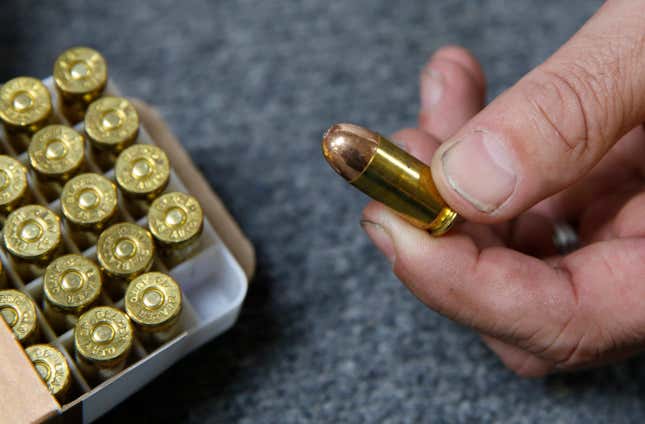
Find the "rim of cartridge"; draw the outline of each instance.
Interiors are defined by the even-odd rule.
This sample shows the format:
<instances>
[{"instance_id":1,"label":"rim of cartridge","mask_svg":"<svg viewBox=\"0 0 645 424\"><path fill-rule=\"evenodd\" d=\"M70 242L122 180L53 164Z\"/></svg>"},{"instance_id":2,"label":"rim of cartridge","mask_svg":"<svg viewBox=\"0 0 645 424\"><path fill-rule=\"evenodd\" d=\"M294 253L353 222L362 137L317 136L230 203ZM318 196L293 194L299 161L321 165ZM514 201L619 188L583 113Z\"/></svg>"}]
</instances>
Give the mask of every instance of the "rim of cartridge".
<instances>
[{"instance_id":1,"label":"rim of cartridge","mask_svg":"<svg viewBox=\"0 0 645 424\"><path fill-rule=\"evenodd\" d=\"M88 108L85 117L85 132L92 146L100 150L106 150L119 152L135 142L139 131L139 119L137 111L134 107L127 99L121 97L105 96L92 102Z\"/></svg>"},{"instance_id":2,"label":"rim of cartridge","mask_svg":"<svg viewBox=\"0 0 645 424\"><path fill-rule=\"evenodd\" d=\"M84 137L72 128L64 125L59 125L49 125L44 127L34 134L28 148L29 164L34 171L41 176L51 179L66 180L79 170L84 161L85 150Z\"/></svg>"},{"instance_id":3,"label":"rim of cartridge","mask_svg":"<svg viewBox=\"0 0 645 424\"><path fill-rule=\"evenodd\" d=\"M10 80L0 87L0 118L7 127L14 129L27 129L35 132L42 124L48 120L51 115L53 110L50 92L47 88L40 80L30 77L17 77Z\"/></svg>"},{"instance_id":4,"label":"rim of cartridge","mask_svg":"<svg viewBox=\"0 0 645 424\"><path fill-rule=\"evenodd\" d=\"M109 276L130 280L149 270L153 262L155 249L152 236L145 228L133 223L126 222L112 225L100 234L96 248L98 262L102 270Z\"/></svg>"},{"instance_id":5,"label":"rim of cartridge","mask_svg":"<svg viewBox=\"0 0 645 424\"><path fill-rule=\"evenodd\" d=\"M56 348L48 344L37 344L26 347L25 352L30 360L51 394L60 400L64 397L71 385L71 374L69 365L64 355Z\"/></svg>"},{"instance_id":6,"label":"rim of cartridge","mask_svg":"<svg viewBox=\"0 0 645 424\"><path fill-rule=\"evenodd\" d=\"M107 306L99 306L90 309L80 316L74 330L74 346L77 353L83 359L91 363L101 366L109 366L126 359L132 346L133 340L133 330L128 316L123 312L113 307Z\"/></svg>"},{"instance_id":7,"label":"rim of cartridge","mask_svg":"<svg viewBox=\"0 0 645 424\"><path fill-rule=\"evenodd\" d=\"M190 243L198 238L202 232L203 228L203 211L199 202L196 198L188 194L179 192L170 192L159 196L152 204L148 212L148 227L155 238L161 245L168 246L180 246Z\"/></svg>"},{"instance_id":8,"label":"rim of cartridge","mask_svg":"<svg viewBox=\"0 0 645 424\"><path fill-rule=\"evenodd\" d=\"M115 216L118 210L118 194L115 184L103 175L92 173L84 173L71 178L64 186L60 196L60 202L63 215L66 219L76 226L89 229L91 228L100 229Z\"/></svg>"},{"instance_id":9,"label":"rim of cartridge","mask_svg":"<svg viewBox=\"0 0 645 424\"><path fill-rule=\"evenodd\" d=\"M65 312L78 314L93 304L100 296L102 285L102 279L99 267L91 260L79 254L69 254L57 258L48 265L43 276L43 292L45 301L54 307Z\"/></svg>"},{"instance_id":10,"label":"rim of cartridge","mask_svg":"<svg viewBox=\"0 0 645 424\"><path fill-rule=\"evenodd\" d=\"M19 342L25 343L34 338L38 331L38 326L35 302L26 294L14 289L8 289L6 290L0 290L0 314L4 319L7 324L12 330L14 335Z\"/></svg>"},{"instance_id":11,"label":"rim of cartridge","mask_svg":"<svg viewBox=\"0 0 645 424\"><path fill-rule=\"evenodd\" d=\"M54 65L53 74L55 85L62 96L75 96L82 95L84 101L90 101L100 95L104 90L108 82L107 64L105 58L97 51L91 48L83 46L77 46L69 49L60 54L56 60Z\"/></svg>"},{"instance_id":12,"label":"rim of cartridge","mask_svg":"<svg viewBox=\"0 0 645 424\"><path fill-rule=\"evenodd\" d=\"M60 219L55 213L48 208L40 205L27 205L14 210L7 218L3 231L3 236L5 247L14 256L29 261L37 261L46 259L56 252L62 241L62 233Z\"/></svg>"},{"instance_id":13,"label":"rim of cartridge","mask_svg":"<svg viewBox=\"0 0 645 424\"><path fill-rule=\"evenodd\" d=\"M182 309L182 293L179 285L173 278L166 274L158 272L149 272L141 275L129 283L125 296L125 306L126 312L132 321L143 331L157 331L171 327L177 321Z\"/></svg>"},{"instance_id":14,"label":"rim of cartridge","mask_svg":"<svg viewBox=\"0 0 645 424\"><path fill-rule=\"evenodd\" d=\"M0 212L6 213L11 211L19 204L26 194L28 189L27 170L25 166L17 160L7 155L0 155Z\"/></svg>"},{"instance_id":15,"label":"rim of cartridge","mask_svg":"<svg viewBox=\"0 0 645 424\"><path fill-rule=\"evenodd\" d=\"M170 176L170 163L167 155L162 149L153 145L141 144L137 144L127 148L121 152L117 159L115 166L115 175L117 183L122 192L132 197L152 199L164 190L168 184Z\"/></svg>"}]
</instances>

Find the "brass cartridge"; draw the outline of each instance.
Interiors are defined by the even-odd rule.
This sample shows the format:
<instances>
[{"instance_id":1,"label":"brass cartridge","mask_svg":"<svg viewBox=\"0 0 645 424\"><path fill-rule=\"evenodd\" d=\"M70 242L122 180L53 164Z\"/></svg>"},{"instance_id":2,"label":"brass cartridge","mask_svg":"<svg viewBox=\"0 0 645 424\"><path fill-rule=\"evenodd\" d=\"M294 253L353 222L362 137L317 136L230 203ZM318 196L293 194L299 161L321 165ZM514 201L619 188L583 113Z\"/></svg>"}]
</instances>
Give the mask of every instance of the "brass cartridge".
<instances>
[{"instance_id":1,"label":"brass cartridge","mask_svg":"<svg viewBox=\"0 0 645 424\"><path fill-rule=\"evenodd\" d=\"M52 346L47 344L38 344L27 347L25 351L30 360L51 394L57 398L62 403L71 385L71 374L70 369L65 357L59 350Z\"/></svg>"},{"instance_id":2,"label":"brass cartridge","mask_svg":"<svg viewBox=\"0 0 645 424\"><path fill-rule=\"evenodd\" d=\"M203 211L197 199L187 194L178 192L171 192L162 195L153 202L148 213L148 226L158 245L160 253L166 263L170 267L189 257L196 246L203 229Z\"/></svg>"},{"instance_id":3,"label":"brass cartridge","mask_svg":"<svg viewBox=\"0 0 645 424\"><path fill-rule=\"evenodd\" d=\"M86 376L92 379L104 380L114 375L124 368L126 362L133 343L133 331L128 315L112 307L100 306L91 309L80 316L74 330L74 344L77 363Z\"/></svg>"},{"instance_id":4,"label":"brass cartridge","mask_svg":"<svg viewBox=\"0 0 645 424\"><path fill-rule=\"evenodd\" d=\"M8 214L19 206L23 204L29 199L29 195L27 175L27 170L19 161L9 156L0 155L0 221L1 223Z\"/></svg>"},{"instance_id":5,"label":"brass cartridge","mask_svg":"<svg viewBox=\"0 0 645 424\"><path fill-rule=\"evenodd\" d=\"M17 290L11 289L7 290L0 290L0 313L8 325L12 330L14 335L19 342L25 346L35 342L37 340L39 332L35 303L29 296Z\"/></svg>"},{"instance_id":6,"label":"brass cartridge","mask_svg":"<svg viewBox=\"0 0 645 424\"><path fill-rule=\"evenodd\" d=\"M56 88L59 95L61 110L66 118L71 124L75 124L83 120L87 108L91 102L101 96L107 84L108 78L106 61L100 53L88 47L75 47L67 50L58 57L54 65L53 76Z\"/></svg>"},{"instance_id":7,"label":"brass cartridge","mask_svg":"<svg viewBox=\"0 0 645 424\"><path fill-rule=\"evenodd\" d=\"M139 129L139 117L133 105L125 98L106 96L99 99L90 104L85 117L85 132L92 147L92 156L95 162L104 170L108 169L113 166L118 154L137 140Z\"/></svg>"},{"instance_id":8,"label":"brass cartridge","mask_svg":"<svg viewBox=\"0 0 645 424\"><path fill-rule=\"evenodd\" d=\"M350 124L338 124L331 127L324 135L322 144L323 154L333 169L350 183L369 196L391 208L415 226L428 230L435 236L440 236L450 229L458 216L442 199L433 181L430 168L379 134L364 128Z\"/></svg>"},{"instance_id":9,"label":"brass cartridge","mask_svg":"<svg viewBox=\"0 0 645 424\"><path fill-rule=\"evenodd\" d=\"M80 170L84 162L85 152L85 145L83 136L71 128L63 125L49 125L36 132L33 137L28 149L29 163L35 174L39 190L44 194L48 201L51 201L60 195L62 185Z\"/></svg>"},{"instance_id":10,"label":"brass cartridge","mask_svg":"<svg viewBox=\"0 0 645 424\"><path fill-rule=\"evenodd\" d=\"M118 223L106 229L99 237L97 245L97 258L102 270L111 278L123 281L129 281L148 271L152 265L155 251L153 239L149 232L140 226L132 223Z\"/></svg>"},{"instance_id":11,"label":"brass cartridge","mask_svg":"<svg viewBox=\"0 0 645 424\"><path fill-rule=\"evenodd\" d=\"M182 309L182 296L180 287L174 279L168 275L157 272L148 272L134 279L129 285L125 295L125 309L136 329L140 331L142 341L154 344L159 344L171 339L179 330L177 323Z\"/></svg>"},{"instance_id":12,"label":"brass cartridge","mask_svg":"<svg viewBox=\"0 0 645 424\"><path fill-rule=\"evenodd\" d=\"M48 265L43 276L43 310L51 325L58 331L73 327L76 323L79 316L96 302L100 296L102 285L102 278L99 268L93 261L79 254L69 254L57 258Z\"/></svg>"},{"instance_id":13,"label":"brass cartridge","mask_svg":"<svg viewBox=\"0 0 645 424\"><path fill-rule=\"evenodd\" d=\"M9 81L0 87L0 119L4 125L8 140L17 153L25 151L33 134L48 123L52 116L52 105L51 96L48 90L40 80L29 77L18 77Z\"/></svg>"}]
</instances>

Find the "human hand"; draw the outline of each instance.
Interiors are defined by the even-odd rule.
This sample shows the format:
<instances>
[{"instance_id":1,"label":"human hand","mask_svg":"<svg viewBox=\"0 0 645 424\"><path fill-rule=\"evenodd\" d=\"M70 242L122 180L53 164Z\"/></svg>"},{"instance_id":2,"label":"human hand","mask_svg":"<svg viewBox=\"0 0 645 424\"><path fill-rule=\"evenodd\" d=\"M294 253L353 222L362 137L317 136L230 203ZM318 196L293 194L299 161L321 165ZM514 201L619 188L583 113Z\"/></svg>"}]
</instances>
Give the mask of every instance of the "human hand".
<instances>
[{"instance_id":1,"label":"human hand","mask_svg":"<svg viewBox=\"0 0 645 424\"><path fill-rule=\"evenodd\" d=\"M645 132L642 124L645 120L645 0L609 0L572 39L543 64L537 67L483 110L485 82L480 66L472 56L460 48L444 48L435 54L422 74L419 128L400 131L391 137L420 159L432 163L433 177L444 199L468 221L440 239L414 227L377 202L366 206L362 223L368 235L392 263L395 274L429 307L477 330L507 366L522 376L540 376L550 372L592 366L629 356L645 348ZM582 247L569 255L559 255L552 241L553 224L559 220L576 224Z\"/></svg>"}]
</instances>

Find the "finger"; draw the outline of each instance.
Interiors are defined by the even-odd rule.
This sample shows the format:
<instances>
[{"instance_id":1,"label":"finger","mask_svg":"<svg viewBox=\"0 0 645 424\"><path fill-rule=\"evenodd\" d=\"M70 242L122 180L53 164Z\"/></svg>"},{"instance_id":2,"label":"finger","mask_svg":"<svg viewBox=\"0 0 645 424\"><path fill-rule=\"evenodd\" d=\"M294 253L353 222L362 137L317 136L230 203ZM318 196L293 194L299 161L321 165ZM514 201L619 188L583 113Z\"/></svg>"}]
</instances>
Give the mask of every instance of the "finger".
<instances>
[{"instance_id":1,"label":"finger","mask_svg":"<svg viewBox=\"0 0 645 424\"><path fill-rule=\"evenodd\" d=\"M599 11L578 33L547 61L530 73L476 116L448 142L443 144L433 159L433 174L439 190L450 205L468 219L480 222L499 222L515 216L541 200L569 186L590 170L620 137L645 120L645 97L638 94L645 91L645 45L642 34L645 18L642 13L634 13L634 7L645 7L645 0L618 0L605 3Z\"/></svg>"},{"instance_id":2,"label":"finger","mask_svg":"<svg viewBox=\"0 0 645 424\"><path fill-rule=\"evenodd\" d=\"M553 370L553 364L549 361L544 360L529 352L495 338L485 335L481 335L482 339L491 350L496 353L505 365L514 372L520 376L525 377L540 377L544 376Z\"/></svg>"},{"instance_id":3,"label":"finger","mask_svg":"<svg viewBox=\"0 0 645 424\"><path fill-rule=\"evenodd\" d=\"M480 64L468 50L455 46L448 46L440 49L432 57L421 73L420 82L421 109L419 115L419 127L437 137L441 140L445 140L454 135L457 130L482 109L485 97L485 78Z\"/></svg>"},{"instance_id":4,"label":"finger","mask_svg":"<svg viewBox=\"0 0 645 424\"><path fill-rule=\"evenodd\" d=\"M413 156L425 163L430 163L432 157L440 144L439 140L424 131L414 128L409 128L398 131L389 138L394 142Z\"/></svg>"},{"instance_id":5,"label":"finger","mask_svg":"<svg viewBox=\"0 0 645 424\"><path fill-rule=\"evenodd\" d=\"M469 237L455 233L437 239L405 222L381 205L372 204L364 211L364 218L375 224L365 229L378 247L387 252L395 273L417 297L433 309L457 321L515 345L542 358L552 361L561 369L599 362L603 354L641 347L645 338L645 313L641 306L645 291L642 281L645 271L645 238L632 238L602 242L587 246L563 258L552 265L512 250L498 247L478 249ZM375 228L379 229L380 237L371 237Z\"/></svg>"},{"instance_id":6,"label":"finger","mask_svg":"<svg viewBox=\"0 0 645 424\"><path fill-rule=\"evenodd\" d=\"M364 219L373 224L365 226L367 232L377 246L393 264L394 272L416 296L431 308L454 320L496 337L526 342L532 341L536 334L556 334L570 318L575 301L565 274L539 260L502 247L478 248L471 238L458 232L452 232L442 238L434 238L427 233L412 226L381 205L373 202L364 210Z\"/></svg>"},{"instance_id":7,"label":"finger","mask_svg":"<svg viewBox=\"0 0 645 424\"><path fill-rule=\"evenodd\" d=\"M589 207L586 213L582 215L579 232L583 240L593 242L632 237L645 237L645 221L643 217L645 213L645 194L642 183L639 191L630 190L622 191L605 196Z\"/></svg>"}]
</instances>

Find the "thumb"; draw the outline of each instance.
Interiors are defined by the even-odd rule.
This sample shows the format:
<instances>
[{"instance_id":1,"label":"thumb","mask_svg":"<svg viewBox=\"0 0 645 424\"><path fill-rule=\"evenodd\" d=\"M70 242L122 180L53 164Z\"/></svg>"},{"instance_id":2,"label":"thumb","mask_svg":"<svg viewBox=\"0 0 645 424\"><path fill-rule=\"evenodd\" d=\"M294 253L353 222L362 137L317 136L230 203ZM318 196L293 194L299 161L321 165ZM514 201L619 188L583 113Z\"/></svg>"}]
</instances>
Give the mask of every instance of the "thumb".
<instances>
[{"instance_id":1,"label":"thumb","mask_svg":"<svg viewBox=\"0 0 645 424\"><path fill-rule=\"evenodd\" d=\"M541 200L569 186L590 170L622 135L645 120L645 72L645 32L645 0L613 0L606 3L577 34L549 59L531 72L477 115L448 142L443 144L433 158L433 176L439 190L449 204L467 219L482 222L495 222L512 218Z\"/></svg>"}]
</instances>

